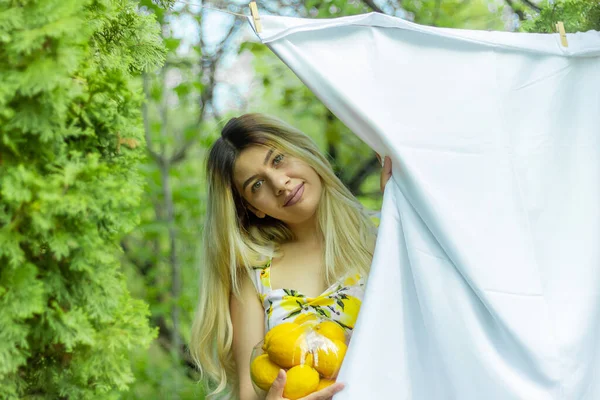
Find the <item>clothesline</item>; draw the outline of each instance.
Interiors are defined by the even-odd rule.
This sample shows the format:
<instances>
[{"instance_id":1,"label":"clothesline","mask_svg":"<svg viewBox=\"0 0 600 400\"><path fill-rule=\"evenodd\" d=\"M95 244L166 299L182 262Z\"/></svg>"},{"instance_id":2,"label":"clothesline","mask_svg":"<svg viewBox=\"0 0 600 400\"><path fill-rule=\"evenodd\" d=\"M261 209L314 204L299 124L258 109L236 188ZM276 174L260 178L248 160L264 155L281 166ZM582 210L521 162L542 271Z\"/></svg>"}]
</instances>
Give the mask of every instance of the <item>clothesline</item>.
<instances>
[{"instance_id":1,"label":"clothesline","mask_svg":"<svg viewBox=\"0 0 600 400\"><path fill-rule=\"evenodd\" d=\"M177 0L174 2L179 3L181 3L198 7L211 10L225 13L246 18L247 18L247 15L242 14L229 11L221 9L209 7L203 5L182 0Z\"/></svg>"}]
</instances>

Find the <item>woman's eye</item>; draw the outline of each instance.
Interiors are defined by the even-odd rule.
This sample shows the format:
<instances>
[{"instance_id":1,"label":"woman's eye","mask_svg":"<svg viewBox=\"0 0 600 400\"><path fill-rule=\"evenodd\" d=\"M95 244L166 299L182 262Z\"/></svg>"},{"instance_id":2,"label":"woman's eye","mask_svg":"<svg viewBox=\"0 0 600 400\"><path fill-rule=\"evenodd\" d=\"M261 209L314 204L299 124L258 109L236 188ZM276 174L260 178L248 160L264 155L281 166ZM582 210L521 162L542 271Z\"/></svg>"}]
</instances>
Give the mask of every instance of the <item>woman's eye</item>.
<instances>
[{"instance_id":1,"label":"woman's eye","mask_svg":"<svg viewBox=\"0 0 600 400\"><path fill-rule=\"evenodd\" d=\"M284 156L283 154L280 154L273 158L273 165L276 166L280 164L283 160ZM258 180L252 185L251 190L253 193L257 191L262 185L263 180Z\"/></svg>"},{"instance_id":2,"label":"woman's eye","mask_svg":"<svg viewBox=\"0 0 600 400\"><path fill-rule=\"evenodd\" d=\"M262 181L258 180L260 181L255 182L255 183L252 187L252 192L254 192L259 189L262 185Z\"/></svg>"}]
</instances>

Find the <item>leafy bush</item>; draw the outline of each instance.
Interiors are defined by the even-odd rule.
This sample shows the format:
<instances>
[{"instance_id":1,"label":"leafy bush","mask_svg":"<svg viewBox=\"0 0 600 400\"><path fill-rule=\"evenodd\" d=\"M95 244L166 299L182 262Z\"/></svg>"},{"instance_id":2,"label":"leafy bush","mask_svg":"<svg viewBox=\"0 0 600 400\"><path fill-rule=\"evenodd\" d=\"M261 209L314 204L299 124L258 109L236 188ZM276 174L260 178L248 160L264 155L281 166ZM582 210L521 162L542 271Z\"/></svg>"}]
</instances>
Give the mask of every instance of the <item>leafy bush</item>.
<instances>
[{"instance_id":1,"label":"leafy bush","mask_svg":"<svg viewBox=\"0 0 600 400\"><path fill-rule=\"evenodd\" d=\"M135 227L139 220L135 212L140 201L143 183L136 166L142 154L143 129L140 111L143 98L138 76L141 71L160 66L165 53L154 16L138 14L135 2L124 0L2 0L0 8L0 398L114 398L134 380L128 353L135 348L147 348L157 333L148 326L148 308L145 303L131 298L120 270L120 238Z\"/></svg>"}]
</instances>

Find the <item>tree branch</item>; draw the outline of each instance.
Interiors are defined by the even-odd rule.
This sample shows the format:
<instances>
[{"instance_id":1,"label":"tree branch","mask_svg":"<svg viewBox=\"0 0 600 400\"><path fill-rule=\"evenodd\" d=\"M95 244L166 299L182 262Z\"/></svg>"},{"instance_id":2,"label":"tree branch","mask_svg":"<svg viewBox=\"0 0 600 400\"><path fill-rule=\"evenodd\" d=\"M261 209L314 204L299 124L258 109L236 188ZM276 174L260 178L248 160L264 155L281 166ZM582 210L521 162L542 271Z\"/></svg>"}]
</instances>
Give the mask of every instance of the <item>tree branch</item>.
<instances>
[{"instance_id":1,"label":"tree branch","mask_svg":"<svg viewBox=\"0 0 600 400\"><path fill-rule=\"evenodd\" d=\"M172 354L174 351L177 354L182 366L187 367L186 372L187 376L194 380L198 379L192 375L196 370L196 366L186 346L184 345L179 345L176 349L174 346L172 340L173 334L172 330L167 327L164 317L161 316L153 319L154 324L159 328L159 335L157 342L165 352ZM179 343L185 343L185 340L181 337L179 337Z\"/></svg>"},{"instance_id":2,"label":"tree branch","mask_svg":"<svg viewBox=\"0 0 600 400\"><path fill-rule=\"evenodd\" d=\"M436 7L434 13L433 21L432 25L435 26L437 25L437 21L439 17L441 9L441 0L436 0Z\"/></svg>"},{"instance_id":3,"label":"tree branch","mask_svg":"<svg viewBox=\"0 0 600 400\"><path fill-rule=\"evenodd\" d=\"M215 77L215 72L220 62L229 43L235 36L242 25L240 21L236 19L232 24L222 40L216 47L217 49L213 55L207 55L206 47L203 36L200 39L200 46L202 50L202 55L200 68L203 70L202 74L204 77L208 77L208 82L201 94L200 103L199 124L205 120L207 105L212 103L212 101L216 84Z\"/></svg>"},{"instance_id":4,"label":"tree branch","mask_svg":"<svg viewBox=\"0 0 600 400\"><path fill-rule=\"evenodd\" d=\"M525 20L525 16L522 10L519 10L515 9L514 5L513 0L505 0L506 2L513 11L515 13L518 15L520 21L521 21Z\"/></svg>"},{"instance_id":5,"label":"tree branch","mask_svg":"<svg viewBox=\"0 0 600 400\"><path fill-rule=\"evenodd\" d=\"M370 8L374 11L380 13L384 14L384 11L375 4L373 0L363 0L364 3Z\"/></svg>"},{"instance_id":6,"label":"tree branch","mask_svg":"<svg viewBox=\"0 0 600 400\"><path fill-rule=\"evenodd\" d=\"M541 8L530 0L520 0L532 9L537 12L540 12L541 10Z\"/></svg>"},{"instance_id":7,"label":"tree branch","mask_svg":"<svg viewBox=\"0 0 600 400\"><path fill-rule=\"evenodd\" d=\"M154 160L158 163L162 161L161 157L156 152L153 148L152 142L150 134L150 123L148 113L148 106L147 104L149 100L149 78L147 73L143 73L143 83L144 101L142 105L142 111L144 130L145 137L146 143L146 147L149 153Z\"/></svg>"}]
</instances>

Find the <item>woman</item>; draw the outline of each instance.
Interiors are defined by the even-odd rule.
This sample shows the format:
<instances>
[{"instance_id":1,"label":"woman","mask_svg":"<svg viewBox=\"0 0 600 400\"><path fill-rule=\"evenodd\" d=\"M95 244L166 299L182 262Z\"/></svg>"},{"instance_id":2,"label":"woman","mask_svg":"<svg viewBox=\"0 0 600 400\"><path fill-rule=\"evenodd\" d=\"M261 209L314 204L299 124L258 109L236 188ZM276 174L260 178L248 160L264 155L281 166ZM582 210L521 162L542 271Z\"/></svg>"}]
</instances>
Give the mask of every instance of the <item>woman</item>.
<instances>
[{"instance_id":1,"label":"woman","mask_svg":"<svg viewBox=\"0 0 600 400\"><path fill-rule=\"evenodd\" d=\"M294 318L315 315L332 319L348 330L352 329L360 304L374 249L376 230L367 212L335 175L329 163L309 136L276 119L260 114L247 114L229 121L210 150L207 162L208 197L206 222L203 235L205 259L201 269L199 301L193 325L190 348L193 357L203 377L215 384L210 396L258 400L251 382L249 370L252 350L271 327ZM343 388L343 383L337 383L304 398L308 400L328 399ZM267 395L268 400L282 399L286 373L282 371ZM387 157L381 177L382 190L391 175L391 163ZM345 306L338 305L338 297Z\"/></svg>"}]
</instances>

